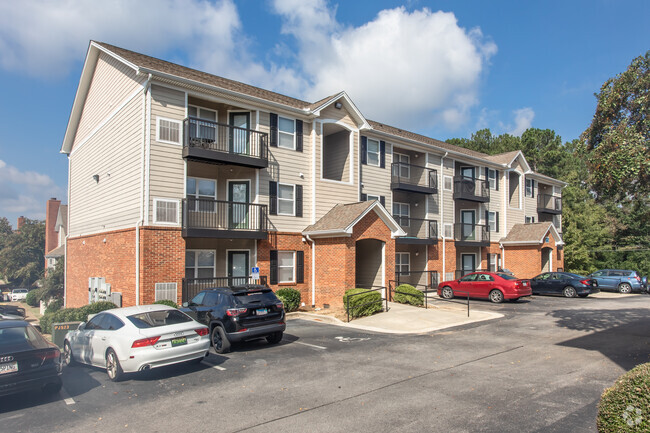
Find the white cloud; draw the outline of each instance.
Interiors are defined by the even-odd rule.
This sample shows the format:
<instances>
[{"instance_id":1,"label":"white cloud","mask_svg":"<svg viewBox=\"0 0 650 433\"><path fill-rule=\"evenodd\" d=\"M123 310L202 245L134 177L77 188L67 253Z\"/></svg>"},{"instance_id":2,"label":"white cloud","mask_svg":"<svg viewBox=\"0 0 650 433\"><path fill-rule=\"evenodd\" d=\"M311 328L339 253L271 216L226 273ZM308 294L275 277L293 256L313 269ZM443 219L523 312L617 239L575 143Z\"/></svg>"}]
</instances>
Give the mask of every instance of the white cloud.
<instances>
[{"instance_id":1,"label":"white cloud","mask_svg":"<svg viewBox=\"0 0 650 433\"><path fill-rule=\"evenodd\" d=\"M526 130L532 126L532 122L534 118L535 114L533 109L529 107L525 107L513 111L514 117L514 126L511 125L506 127L508 129L508 133L515 136L521 136Z\"/></svg>"},{"instance_id":2,"label":"white cloud","mask_svg":"<svg viewBox=\"0 0 650 433\"><path fill-rule=\"evenodd\" d=\"M48 198L53 197L64 197L64 191L47 175L32 171L22 171L0 160L0 208L4 212L22 215L31 218L44 218L45 212L45 205Z\"/></svg>"}]
</instances>

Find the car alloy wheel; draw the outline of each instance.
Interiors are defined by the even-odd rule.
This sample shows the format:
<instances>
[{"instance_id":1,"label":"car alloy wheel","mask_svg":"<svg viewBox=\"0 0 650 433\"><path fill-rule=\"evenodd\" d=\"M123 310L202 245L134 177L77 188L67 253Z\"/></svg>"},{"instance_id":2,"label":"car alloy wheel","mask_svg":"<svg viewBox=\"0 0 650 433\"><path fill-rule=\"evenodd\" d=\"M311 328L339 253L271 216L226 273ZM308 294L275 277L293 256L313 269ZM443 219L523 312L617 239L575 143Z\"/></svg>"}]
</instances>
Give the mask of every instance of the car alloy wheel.
<instances>
[{"instance_id":1,"label":"car alloy wheel","mask_svg":"<svg viewBox=\"0 0 650 433\"><path fill-rule=\"evenodd\" d=\"M575 289L571 286L566 286L563 290L563 295L568 298L571 298L576 297L577 293Z\"/></svg>"},{"instance_id":2,"label":"car alloy wheel","mask_svg":"<svg viewBox=\"0 0 650 433\"><path fill-rule=\"evenodd\" d=\"M63 356L65 365L70 366L75 364L75 363L72 352L70 343L67 341L65 341L64 344Z\"/></svg>"},{"instance_id":3,"label":"car alloy wheel","mask_svg":"<svg viewBox=\"0 0 650 433\"><path fill-rule=\"evenodd\" d=\"M453 290L448 286L444 286L441 292L441 297L444 299L451 299L454 297Z\"/></svg>"},{"instance_id":4,"label":"car alloy wheel","mask_svg":"<svg viewBox=\"0 0 650 433\"><path fill-rule=\"evenodd\" d=\"M499 303L503 302L504 298L503 294L500 290L494 289L489 294L489 298L491 302L495 303Z\"/></svg>"},{"instance_id":5,"label":"car alloy wheel","mask_svg":"<svg viewBox=\"0 0 650 433\"><path fill-rule=\"evenodd\" d=\"M214 348L217 353L221 354L228 353L231 345L229 340L228 340L222 327L218 326L215 326L212 332L212 343Z\"/></svg>"},{"instance_id":6,"label":"car alloy wheel","mask_svg":"<svg viewBox=\"0 0 650 433\"><path fill-rule=\"evenodd\" d=\"M108 349L106 356L106 367L107 373L109 377L112 381L119 381L123 374L123 372L118 359L113 349Z\"/></svg>"},{"instance_id":7,"label":"car alloy wheel","mask_svg":"<svg viewBox=\"0 0 650 433\"><path fill-rule=\"evenodd\" d=\"M632 292L632 287L627 283L624 283L620 284L618 289L619 293L627 294Z\"/></svg>"}]
</instances>

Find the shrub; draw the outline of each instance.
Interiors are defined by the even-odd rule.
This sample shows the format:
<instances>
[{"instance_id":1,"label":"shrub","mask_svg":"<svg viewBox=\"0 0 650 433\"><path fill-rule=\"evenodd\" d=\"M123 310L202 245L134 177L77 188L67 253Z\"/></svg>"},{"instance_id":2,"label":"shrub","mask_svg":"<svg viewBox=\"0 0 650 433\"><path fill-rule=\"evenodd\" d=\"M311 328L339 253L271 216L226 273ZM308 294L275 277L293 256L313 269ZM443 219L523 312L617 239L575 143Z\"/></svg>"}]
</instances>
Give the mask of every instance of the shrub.
<instances>
[{"instance_id":1,"label":"shrub","mask_svg":"<svg viewBox=\"0 0 650 433\"><path fill-rule=\"evenodd\" d=\"M300 307L301 299L301 295L299 291L293 288L283 288L276 292L277 297L283 302L284 306L286 312L290 312L295 311Z\"/></svg>"},{"instance_id":2,"label":"shrub","mask_svg":"<svg viewBox=\"0 0 650 433\"><path fill-rule=\"evenodd\" d=\"M597 428L600 433L611 432L633 432L650 431L650 362L638 366L618 378L615 384L604 391L598 407Z\"/></svg>"},{"instance_id":3,"label":"shrub","mask_svg":"<svg viewBox=\"0 0 650 433\"><path fill-rule=\"evenodd\" d=\"M158 300L160 301L155 301L154 304L166 305L167 306L174 308L178 308L178 305L174 302L170 300Z\"/></svg>"},{"instance_id":4,"label":"shrub","mask_svg":"<svg viewBox=\"0 0 650 433\"><path fill-rule=\"evenodd\" d=\"M63 300L61 299L55 299L50 302L46 309L44 314L51 314L55 312L60 310L63 306Z\"/></svg>"},{"instance_id":5,"label":"shrub","mask_svg":"<svg viewBox=\"0 0 650 433\"><path fill-rule=\"evenodd\" d=\"M51 333L51 326L53 323L74 322L72 321L87 322L89 314L96 314L102 311L117 308L117 306L111 302L104 301L91 304L78 308L67 308L61 309L53 313L42 316L40 320L40 327L42 332L47 334Z\"/></svg>"},{"instance_id":6,"label":"shrub","mask_svg":"<svg viewBox=\"0 0 650 433\"><path fill-rule=\"evenodd\" d=\"M38 307L39 305L39 296L38 289L34 289L36 290L30 290L26 295L25 302L30 306L34 307Z\"/></svg>"},{"instance_id":7,"label":"shrub","mask_svg":"<svg viewBox=\"0 0 650 433\"><path fill-rule=\"evenodd\" d=\"M411 285L407 284L401 284L395 289L396 293L393 299L396 302L404 304L408 304L418 306L422 306L424 303L424 294Z\"/></svg>"},{"instance_id":8,"label":"shrub","mask_svg":"<svg viewBox=\"0 0 650 433\"><path fill-rule=\"evenodd\" d=\"M380 311L383 311L383 307L381 295L380 291L367 291L366 289L356 288L347 290L346 291L343 297L343 302L346 309L348 308L348 297L360 293L364 293L349 298L349 312L351 317L357 317L368 316Z\"/></svg>"}]
</instances>

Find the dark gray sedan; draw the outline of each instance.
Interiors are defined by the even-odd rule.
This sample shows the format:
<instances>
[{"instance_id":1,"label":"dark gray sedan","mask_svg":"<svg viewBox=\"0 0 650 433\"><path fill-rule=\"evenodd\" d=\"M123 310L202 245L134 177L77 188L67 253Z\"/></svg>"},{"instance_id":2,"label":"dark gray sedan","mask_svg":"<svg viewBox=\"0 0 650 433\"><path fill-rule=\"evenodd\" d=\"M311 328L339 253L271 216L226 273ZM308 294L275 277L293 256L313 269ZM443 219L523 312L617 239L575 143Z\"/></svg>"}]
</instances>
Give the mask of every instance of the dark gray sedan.
<instances>
[{"instance_id":1,"label":"dark gray sedan","mask_svg":"<svg viewBox=\"0 0 650 433\"><path fill-rule=\"evenodd\" d=\"M533 295L561 295L570 298L577 297L586 297L590 294L599 293L598 284L594 279L567 272L545 272L531 279L531 284Z\"/></svg>"}]
</instances>

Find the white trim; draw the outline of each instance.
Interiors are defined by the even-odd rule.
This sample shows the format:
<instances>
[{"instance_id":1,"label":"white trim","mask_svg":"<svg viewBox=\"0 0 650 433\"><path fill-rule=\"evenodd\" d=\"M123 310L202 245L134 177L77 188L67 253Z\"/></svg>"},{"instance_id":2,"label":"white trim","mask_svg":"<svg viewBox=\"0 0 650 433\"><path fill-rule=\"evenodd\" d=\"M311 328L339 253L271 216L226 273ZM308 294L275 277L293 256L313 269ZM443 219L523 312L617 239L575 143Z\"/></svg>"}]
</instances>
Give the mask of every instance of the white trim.
<instances>
[{"instance_id":1,"label":"white trim","mask_svg":"<svg viewBox=\"0 0 650 433\"><path fill-rule=\"evenodd\" d=\"M296 141L297 136L296 127L296 119L292 118L282 115L278 114L278 119L277 134L278 132L277 147L279 149L283 149L295 151L296 149ZM289 135L289 133L280 130L280 118L291 121L293 122L292 147L281 146L280 142L280 138L281 134L285 134Z\"/></svg>"},{"instance_id":2,"label":"white trim","mask_svg":"<svg viewBox=\"0 0 650 433\"><path fill-rule=\"evenodd\" d=\"M316 292L315 294L316 280L316 263L315 261L316 257L316 253L315 249L316 244L314 240L309 238L309 236L306 237L311 240L312 245L311 258L312 263L311 270L312 275L311 294L312 298L311 299L311 305L315 307L315 300Z\"/></svg>"},{"instance_id":3,"label":"white trim","mask_svg":"<svg viewBox=\"0 0 650 433\"><path fill-rule=\"evenodd\" d=\"M337 184L342 185L354 186L354 182L339 181L330 179L321 178L320 181Z\"/></svg>"},{"instance_id":4,"label":"white trim","mask_svg":"<svg viewBox=\"0 0 650 433\"><path fill-rule=\"evenodd\" d=\"M399 267L400 270L397 270L397 265L398 267L397 260L397 256L404 256L404 255L408 256L408 270L407 272L411 273L411 267L410 252L399 251L395 251L395 262L396 272L402 272L401 269L402 264L400 258L400 265L399 263L400 269Z\"/></svg>"},{"instance_id":5,"label":"white trim","mask_svg":"<svg viewBox=\"0 0 650 433\"><path fill-rule=\"evenodd\" d=\"M147 93L146 108L146 120L147 122L146 127L145 150L145 165L144 180L145 184L144 199L144 224L150 224L150 172L151 150L151 92L150 88Z\"/></svg>"},{"instance_id":6,"label":"white trim","mask_svg":"<svg viewBox=\"0 0 650 433\"><path fill-rule=\"evenodd\" d=\"M373 139L375 138L366 137L366 165L376 167L381 167L381 140ZM377 164L371 164L369 161L368 155L370 154L369 145L369 141L372 141L377 143Z\"/></svg>"},{"instance_id":7,"label":"white trim","mask_svg":"<svg viewBox=\"0 0 650 433\"><path fill-rule=\"evenodd\" d=\"M386 299L386 265L385 267L386 261L386 244L385 242L381 242L382 248L382 283L381 283L383 288L382 291L382 297Z\"/></svg>"},{"instance_id":8,"label":"white trim","mask_svg":"<svg viewBox=\"0 0 650 433\"><path fill-rule=\"evenodd\" d=\"M360 120L361 126L360 128L367 129L371 129L370 125L344 90L339 93L326 101L320 106L310 111L314 116L319 116L321 111L328 106L335 102L339 99L343 98L346 103L352 108L352 114L356 116ZM349 113L351 111L345 106L347 112Z\"/></svg>"},{"instance_id":9,"label":"white trim","mask_svg":"<svg viewBox=\"0 0 650 433\"><path fill-rule=\"evenodd\" d=\"M523 210L524 202L523 204L524 196L522 190L525 186L522 186L522 179L524 178L523 174L516 170L508 170L507 192L506 198L507 200L507 204L509 209L519 210ZM514 207L510 205L510 173L514 173L519 176L518 183L518 187L519 205L518 207Z\"/></svg>"},{"instance_id":10,"label":"white trim","mask_svg":"<svg viewBox=\"0 0 650 433\"><path fill-rule=\"evenodd\" d=\"M278 279L278 284L296 284L296 269L297 265L296 260L296 250L276 250L278 255L277 273ZM293 262L292 267L292 281L280 281L280 259L279 257L280 253L291 253ZM286 266L283 267L286 268Z\"/></svg>"},{"instance_id":11,"label":"white trim","mask_svg":"<svg viewBox=\"0 0 650 433\"><path fill-rule=\"evenodd\" d=\"M487 221L485 223L489 231L493 233L499 233L499 228L497 223L497 219L496 217L497 211L491 211L488 209L487 208L488 217ZM495 230L490 230L490 222L489 218L490 214L494 214Z\"/></svg>"},{"instance_id":12,"label":"white trim","mask_svg":"<svg viewBox=\"0 0 650 433\"><path fill-rule=\"evenodd\" d=\"M183 122L179 120L169 118L160 116L156 116L156 142L162 143L182 146L183 130ZM177 142L172 141L168 140L162 140L160 137L160 121L165 121L177 124L179 128L178 131L179 137L179 141Z\"/></svg>"},{"instance_id":13,"label":"white trim","mask_svg":"<svg viewBox=\"0 0 650 433\"><path fill-rule=\"evenodd\" d=\"M153 224L159 225L176 226L180 225L180 217L179 219L180 211L180 200L176 199L167 198L163 198L153 197ZM176 203L176 222L164 221L157 221L157 204L158 202Z\"/></svg>"},{"instance_id":14,"label":"white trim","mask_svg":"<svg viewBox=\"0 0 650 433\"><path fill-rule=\"evenodd\" d=\"M228 277L228 262L229 252L247 252L248 254L248 263L249 267L250 267L252 263L251 250L249 249L245 249L236 248L232 249L226 249L225 251L226 255L225 260L225 276ZM249 271L250 270L246 269L246 277L250 276L249 275ZM232 277L235 278L244 278L242 277ZM215 259L216 261L216 257L215 255Z\"/></svg>"},{"instance_id":15,"label":"white trim","mask_svg":"<svg viewBox=\"0 0 650 433\"><path fill-rule=\"evenodd\" d=\"M279 182L276 184L278 185L277 198L276 197L277 203L277 216L295 216L296 212L296 184L281 183ZM289 201L289 199L280 199L280 186L291 186L293 189L293 210L291 214L283 213L280 212L280 200Z\"/></svg>"},{"instance_id":16,"label":"white trim","mask_svg":"<svg viewBox=\"0 0 650 433\"><path fill-rule=\"evenodd\" d=\"M370 201L375 200L380 201L380 197L382 196L370 194L366 194L366 201ZM372 199L370 197L376 197Z\"/></svg>"},{"instance_id":17,"label":"white trim","mask_svg":"<svg viewBox=\"0 0 650 433\"><path fill-rule=\"evenodd\" d=\"M343 185L355 185L354 178L354 133L358 133L358 139L360 142L360 133L358 129L354 129L339 120L329 119L319 119L320 129L320 138L321 142L320 151L320 180L322 181L335 183ZM323 124L336 124L349 132L349 146L348 155L350 159L349 170L349 181L340 181L324 178L324 160L323 153L324 147ZM315 198L315 191L314 196Z\"/></svg>"},{"instance_id":18,"label":"white trim","mask_svg":"<svg viewBox=\"0 0 650 433\"><path fill-rule=\"evenodd\" d=\"M216 249L186 249L184 253L191 252L206 252L204 251L214 252L214 260L212 268L213 270L213 274L212 278L216 278L217 251ZM195 264L193 268L194 270L194 278L199 278L197 275L198 263L198 259L195 253ZM184 256L184 265L183 270L185 274L187 268L187 264ZM227 263L227 256L226 261Z\"/></svg>"},{"instance_id":19,"label":"white trim","mask_svg":"<svg viewBox=\"0 0 650 433\"><path fill-rule=\"evenodd\" d=\"M489 189L492 190L496 191L498 187L498 176L499 170L494 169L489 167L485 167L488 169L488 176L486 180L487 180L488 186ZM495 180L494 187L493 189L490 185L490 174L491 172L495 173Z\"/></svg>"},{"instance_id":20,"label":"white trim","mask_svg":"<svg viewBox=\"0 0 650 433\"><path fill-rule=\"evenodd\" d=\"M311 171L312 169L311 199L312 203L310 223L315 225L316 217L315 219L316 211L316 121L312 121L312 164ZM322 122L321 124L321 149L322 147ZM312 306L314 300L312 296Z\"/></svg>"},{"instance_id":21,"label":"white trim","mask_svg":"<svg viewBox=\"0 0 650 433\"><path fill-rule=\"evenodd\" d=\"M218 194L218 179L198 177L194 176L186 176L184 184L185 194L185 198L193 197L198 199L200 197L197 190L198 188L198 183L196 181L195 190L191 195L187 189L187 182L189 179L200 180L210 181L214 182L215 188L214 200L217 200ZM226 201L227 199L228 190L226 190ZM207 195L203 197L208 197Z\"/></svg>"}]
</instances>

